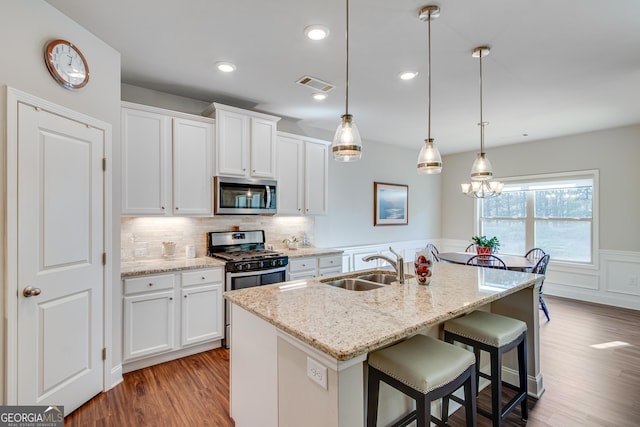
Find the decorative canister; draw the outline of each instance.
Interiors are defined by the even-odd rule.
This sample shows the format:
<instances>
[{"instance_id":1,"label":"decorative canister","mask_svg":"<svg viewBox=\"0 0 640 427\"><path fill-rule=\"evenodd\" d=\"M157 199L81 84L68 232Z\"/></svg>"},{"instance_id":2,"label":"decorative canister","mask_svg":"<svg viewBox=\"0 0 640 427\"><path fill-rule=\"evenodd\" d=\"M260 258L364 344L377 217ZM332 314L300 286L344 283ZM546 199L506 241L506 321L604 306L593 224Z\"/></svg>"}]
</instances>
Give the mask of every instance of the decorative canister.
<instances>
[{"instance_id":1,"label":"decorative canister","mask_svg":"<svg viewBox=\"0 0 640 427\"><path fill-rule=\"evenodd\" d=\"M164 258L172 258L175 254L176 243L174 242L162 242L162 254Z\"/></svg>"},{"instance_id":2,"label":"decorative canister","mask_svg":"<svg viewBox=\"0 0 640 427\"><path fill-rule=\"evenodd\" d=\"M431 281L432 273L433 261L433 257L430 251L427 250L423 251L416 252L414 264L415 269L414 270L416 278L418 284L425 285L429 285Z\"/></svg>"}]
</instances>

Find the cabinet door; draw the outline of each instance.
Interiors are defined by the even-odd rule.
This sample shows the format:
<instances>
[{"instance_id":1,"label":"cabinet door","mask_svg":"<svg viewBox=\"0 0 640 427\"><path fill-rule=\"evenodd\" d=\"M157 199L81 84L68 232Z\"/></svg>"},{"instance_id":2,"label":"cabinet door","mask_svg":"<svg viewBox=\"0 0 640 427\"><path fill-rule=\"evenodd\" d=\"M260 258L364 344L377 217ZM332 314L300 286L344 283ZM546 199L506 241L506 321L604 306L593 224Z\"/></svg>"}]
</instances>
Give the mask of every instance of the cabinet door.
<instances>
[{"instance_id":1,"label":"cabinet door","mask_svg":"<svg viewBox=\"0 0 640 427\"><path fill-rule=\"evenodd\" d=\"M276 135L276 130L277 124L275 121L259 118L251 117L251 167L250 176L258 178L275 178L276 174L276 146L277 142Z\"/></svg>"},{"instance_id":2,"label":"cabinet door","mask_svg":"<svg viewBox=\"0 0 640 427\"><path fill-rule=\"evenodd\" d=\"M249 120L249 116L219 109L216 112L216 138L218 174L230 176L243 176L248 175L246 160L248 156L247 148Z\"/></svg>"},{"instance_id":3,"label":"cabinet door","mask_svg":"<svg viewBox=\"0 0 640 427\"><path fill-rule=\"evenodd\" d=\"M283 136L278 137L277 163L278 197L278 214L302 214L303 204L304 174L303 176L304 156L304 145L301 140Z\"/></svg>"},{"instance_id":4,"label":"cabinet door","mask_svg":"<svg viewBox=\"0 0 640 427\"><path fill-rule=\"evenodd\" d=\"M305 213L312 215L325 215L328 211L328 148L325 144L307 141L305 143Z\"/></svg>"},{"instance_id":5,"label":"cabinet door","mask_svg":"<svg viewBox=\"0 0 640 427\"><path fill-rule=\"evenodd\" d=\"M191 120L174 118L173 123L173 207L174 215L212 215L212 187L213 173L212 169L213 157L212 151L213 143L213 124Z\"/></svg>"},{"instance_id":6,"label":"cabinet door","mask_svg":"<svg viewBox=\"0 0 640 427\"><path fill-rule=\"evenodd\" d=\"M202 286L182 289L182 333L181 344L184 346L222 338L223 336L223 304L222 300L223 284L215 284L214 285Z\"/></svg>"},{"instance_id":7,"label":"cabinet door","mask_svg":"<svg viewBox=\"0 0 640 427\"><path fill-rule=\"evenodd\" d=\"M123 108L121 113L122 141L122 214L145 215L170 215L171 211L170 201L171 196L170 192L171 142L171 122L169 117L155 113Z\"/></svg>"},{"instance_id":8,"label":"cabinet door","mask_svg":"<svg viewBox=\"0 0 640 427\"><path fill-rule=\"evenodd\" d=\"M175 313L174 290L142 294L124 297L124 360L142 357L173 350L175 346Z\"/></svg>"}]
</instances>

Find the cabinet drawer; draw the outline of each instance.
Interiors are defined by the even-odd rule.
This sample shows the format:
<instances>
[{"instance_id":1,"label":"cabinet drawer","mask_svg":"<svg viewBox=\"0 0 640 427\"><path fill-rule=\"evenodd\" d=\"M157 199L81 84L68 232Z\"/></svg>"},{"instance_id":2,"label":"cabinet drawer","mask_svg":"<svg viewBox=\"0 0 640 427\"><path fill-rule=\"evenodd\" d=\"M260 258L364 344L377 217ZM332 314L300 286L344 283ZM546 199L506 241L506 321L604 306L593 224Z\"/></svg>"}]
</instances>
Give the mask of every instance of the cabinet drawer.
<instances>
[{"instance_id":1,"label":"cabinet drawer","mask_svg":"<svg viewBox=\"0 0 640 427\"><path fill-rule=\"evenodd\" d=\"M339 254L338 255L324 256L319 258L319 268L322 269L332 267L337 267L342 265L342 256L343 255Z\"/></svg>"},{"instance_id":2,"label":"cabinet drawer","mask_svg":"<svg viewBox=\"0 0 640 427\"><path fill-rule=\"evenodd\" d=\"M201 270L190 272L185 272L181 273L182 281L182 286L188 286L201 284L213 282L219 283L223 281L223 268L218 268L216 269Z\"/></svg>"},{"instance_id":3,"label":"cabinet drawer","mask_svg":"<svg viewBox=\"0 0 640 427\"><path fill-rule=\"evenodd\" d=\"M292 273L311 270L315 270L317 266L317 258L313 257L309 257L305 258L289 258L289 272Z\"/></svg>"},{"instance_id":4,"label":"cabinet drawer","mask_svg":"<svg viewBox=\"0 0 640 427\"><path fill-rule=\"evenodd\" d=\"M175 277L172 273L166 275L148 276L136 278L124 279L124 294L127 295L138 293L158 290L171 289L174 287Z\"/></svg>"}]
</instances>

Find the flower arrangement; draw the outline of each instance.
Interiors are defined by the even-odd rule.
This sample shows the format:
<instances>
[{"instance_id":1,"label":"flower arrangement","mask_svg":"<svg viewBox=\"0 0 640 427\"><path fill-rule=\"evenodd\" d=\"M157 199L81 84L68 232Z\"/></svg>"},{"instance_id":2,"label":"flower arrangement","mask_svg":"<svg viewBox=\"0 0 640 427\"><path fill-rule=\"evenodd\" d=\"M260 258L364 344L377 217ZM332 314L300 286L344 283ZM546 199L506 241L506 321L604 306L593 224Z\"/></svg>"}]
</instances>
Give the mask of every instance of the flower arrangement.
<instances>
[{"instance_id":1,"label":"flower arrangement","mask_svg":"<svg viewBox=\"0 0 640 427\"><path fill-rule=\"evenodd\" d=\"M476 253L488 253L490 254L495 252L499 249L500 245L499 239L495 236L488 238L484 236L474 236L470 239L476 246Z\"/></svg>"},{"instance_id":2,"label":"flower arrangement","mask_svg":"<svg viewBox=\"0 0 640 427\"><path fill-rule=\"evenodd\" d=\"M291 236L291 237L282 241L285 245L286 244L289 249L297 249L299 243L299 239L295 236Z\"/></svg>"}]
</instances>

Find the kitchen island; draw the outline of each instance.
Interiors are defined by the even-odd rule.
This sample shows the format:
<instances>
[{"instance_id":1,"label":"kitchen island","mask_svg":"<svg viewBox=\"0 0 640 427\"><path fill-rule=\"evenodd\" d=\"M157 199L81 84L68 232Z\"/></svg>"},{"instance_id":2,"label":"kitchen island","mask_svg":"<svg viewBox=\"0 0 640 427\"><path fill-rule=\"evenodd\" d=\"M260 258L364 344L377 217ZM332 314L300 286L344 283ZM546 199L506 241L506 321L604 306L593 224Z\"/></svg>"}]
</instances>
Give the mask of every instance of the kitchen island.
<instances>
[{"instance_id":1,"label":"kitchen island","mask_svg":"<svg viewBox=\"0 0 640 427\"><path fill-rule=\"evenodd\" d=\"M231 414L238 427L257 425L266 426L355 426L364 425L366 378L366 358L368 353L418 333L441 337L441 325L445 321L476 309L488 310L523 320L528 324L528 373L530 394L538 398L544 390L539 363L538 289L543 276L525 273L441 263L436 263L430 286L417 285L414 278L404 284L396 283L373 290L357 292L334 287L315 280L296 281L229 292L224 297L232 302L231 397ZM381 402L389 402L380 419L390 421L408 411L410 403L396 395L389 389L382 389ZM515 382L514 362L507 357L503 369L503 379Z\"/></svg>"}]
</instances>

